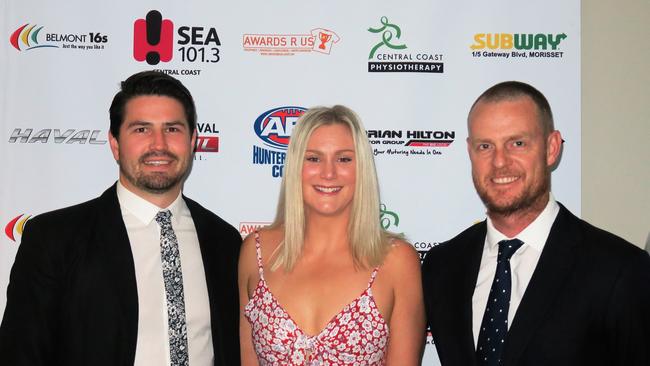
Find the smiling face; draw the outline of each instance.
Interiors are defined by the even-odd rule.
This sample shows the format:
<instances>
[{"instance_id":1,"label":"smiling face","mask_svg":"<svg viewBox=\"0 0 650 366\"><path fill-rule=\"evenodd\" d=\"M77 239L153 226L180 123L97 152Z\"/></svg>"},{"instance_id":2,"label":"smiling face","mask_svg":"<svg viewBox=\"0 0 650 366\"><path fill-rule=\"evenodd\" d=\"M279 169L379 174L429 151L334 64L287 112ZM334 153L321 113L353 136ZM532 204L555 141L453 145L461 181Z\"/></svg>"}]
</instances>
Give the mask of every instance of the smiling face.
<instances>
[{"instance_id":1,"label":"smiling face","mask_svg":"<svg viewBox=\"0 0 650 366\"><path fill-rule=\"evenodd\" d=\"M515 99L492 102L478 102L474 107L469 117L468 151L472 165L472 176L477 192L491 214L509 215L530 212L540 212L545 207L550 189L550 168L557 160L561 143L561 137L558 131L551 132L549 136L545 136L538 118L537 107L529 97L520 97Z\"/></svg>"},{"instance_id":2,"label":"smiling face","mask_svg":"<svg viewBox=\"0 0 650 366\"><path fill-rule=\"evenodd\" d=\"M189 172L196 136L194 132L191 136L182 104L172 97L152 95L144 95L133 98L126 103L123 122L120 127L119 140L109 134L111 150L120 167L120 182L129 190L146 199L156 197L156 202L161 198L170 203L179 195L184 178Z\"/></svg>"},{"instance_id":3,"label":"smiling face","mask_svg":"<svg viewBox=\"0 0 650 366\"><path fill-rule=\"evenodd\" d=\"M302 188L306 216L315 215L333 216L342 214L349 215L354 195L356 182L356 158L354 141L349 127L343 124L337 123L321 126L314 130L308 141L302 168Z\"/></svg>"}]
</instances>

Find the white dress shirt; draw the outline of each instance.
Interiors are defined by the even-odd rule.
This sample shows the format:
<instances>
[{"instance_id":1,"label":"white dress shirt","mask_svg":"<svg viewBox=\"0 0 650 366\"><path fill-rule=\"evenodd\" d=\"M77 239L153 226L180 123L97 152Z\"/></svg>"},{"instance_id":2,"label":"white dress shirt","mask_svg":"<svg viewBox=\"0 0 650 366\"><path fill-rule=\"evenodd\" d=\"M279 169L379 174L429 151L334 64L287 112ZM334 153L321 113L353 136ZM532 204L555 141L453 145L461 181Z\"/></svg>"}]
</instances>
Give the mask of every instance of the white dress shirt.
<instances>
[{"instance_id":1,"label":"white dress shirt","mask_svg":"<svg viewBox=\"0 0 650 366\"><path fill-rule=\"evenodd\" d=\"M135 360L135 366L170 365L167 306L162 269L160 242L160 228L155 219L156 213L167 208L172 214L172 226L178 240L182 271L187 328L189 359L192 366L213 365L214 358L212 340L209 301L204 269L196 230L189 210L181 195L168 207L162 209L131 192L118 181L117 186L117 194L129 239L134 261L138 296L138 330Z\"/></svg>"},{"instance_id":2,"label":"white dress shirt","mask_svg":"<svg viewBox=\"0 0 650 366\"><path fill-rule=\"evenodd\" d=\"M509 328L538 262L552 226L559 211L559 207L552 194L549 194L549 200L545 208L532 223L515 237L524 243L513 255L510 260L511 272L511 296L508 314L508 328ZM498 250L498 242L502 240L515 239L507 237L496 229L488 216L487 221L487 233L476 285L472 298L473 328L474 344L477 345L480 327L485 310L489 294L496 271Z\"/></svg>"}]
</instances>

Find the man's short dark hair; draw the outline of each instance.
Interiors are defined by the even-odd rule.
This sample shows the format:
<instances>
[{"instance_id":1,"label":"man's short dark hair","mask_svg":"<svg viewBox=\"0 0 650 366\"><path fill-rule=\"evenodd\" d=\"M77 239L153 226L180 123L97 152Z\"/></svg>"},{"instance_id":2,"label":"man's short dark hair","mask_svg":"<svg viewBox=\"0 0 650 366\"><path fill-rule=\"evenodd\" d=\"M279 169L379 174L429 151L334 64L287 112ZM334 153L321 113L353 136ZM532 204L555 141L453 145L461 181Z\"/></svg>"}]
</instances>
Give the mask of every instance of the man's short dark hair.
<instances>
[{"instance_id":1,"label":"man's short dark hair","mask_svg":"<svg viewBox=\"0 0 650 366\"><path fill-rule=\"evenodd\" d=\"M480 102L494 103L506 100L510 101L518 99L522 97L529 97L537 107L540 125L545 136L547 136L554 131L554 123L551 108L546 98L539 90L528 84L517 81L505 81L497 84L489 88L479 96L470 109L470 116L475 106Z\"/></svg>"},{"instance_id":2,"label":"man's short dark hair","mask_svg":"<svg viewBox=\"0 0 650 366\"><path fill-rule=\"evenodd\" d=\"M173 77L161 72L155 71L145 71L134 74L121 83L121 89L115 96L109 109L110 121L110 133L117 139L119 136L119 131L124 118L124 113L125 107L128 101L135 97L152 95L157 96L165 96L170 97L178 101L183 106L190 133L190 135L194 133L196 126L196 110L194 101L188 89L178 80Z\"/></svg>"}]
</instances>

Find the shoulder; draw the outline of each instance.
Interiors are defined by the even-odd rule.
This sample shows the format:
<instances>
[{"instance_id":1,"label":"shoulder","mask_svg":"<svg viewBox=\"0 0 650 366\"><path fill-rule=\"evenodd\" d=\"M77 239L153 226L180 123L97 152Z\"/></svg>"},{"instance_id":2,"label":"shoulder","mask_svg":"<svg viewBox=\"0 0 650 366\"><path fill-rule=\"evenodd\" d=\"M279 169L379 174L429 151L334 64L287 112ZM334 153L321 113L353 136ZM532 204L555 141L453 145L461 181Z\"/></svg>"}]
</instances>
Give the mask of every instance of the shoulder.
<instances>
[{"instance_id":1,"label":"shoulder","mask_svg":"<svg viewBox=\"0 0 650 366\"><path fill-rule=\"evenodd\" d=\"M27 231L36 228L43 230L50 228L54 229L60 233L69 229L77 230L89 227L87 223L93 219L96 213L100 211L103 201L106 197L102 196L85 202L71 206L39 214L28 220L25 229Z\"/></svg>"},{"instance_id":2,"label":"shoulder","mask_svg":"<svg viewBox=\"0 0 650 366\"><path fill-rule=\"evenodd\" d=\"M390 247L382 265L380 271L394 279L398 280L401 278L408 277L416 275L419 276L420 270L420 258L415 248L409 243L400 239L393 239Z\"/></svg>"},{"instance_id":3,"label":"shoulder","mask_svg":"<svg viewBox=\"0 0 650 366\"><path fill-rule=\"evenodd\" d=\"M430 267L436 266L436 263L454 263L460 257L464 257L468 250L484 243L487 228L485 220L473 225L463 231L450 240L441 243L429 249L425 256L423 266L423 271Z\"/></svg>"},{"instance_id":4,"label":"shoulder","mask_svg":"<svg viewBox=\"0 0 650 366\"><path fill-rule=\"evenodd\" d=\"M281 241L284 233L280 228L264 227L266 228L261 228L249 234L244 240L242 246L242 256L251 257L256 257L257 243L259 243L264 261L268 261L268 256L273 253Z\"/></svg>"},{"instance_id":5,"label":"shoulder","mask_svg":"<svg viewBox=\"0 0 650 366\"><path fill-rule=\"evenodd\" d=\"M394 263L399 264L413 262L419 263L419 256L415 248L409 243L404 240L400 239L393 239L390 244L390 248L386 256L385 263Z\"/></svg>"},{"instance_id":6,"label":"shoulder","mask_svg":"<svg viewBox=\"0 0 650 366\"><path fill-rule=\"evenodd\" d=\"M563 235L570 235L581 244L581 254L595 258L600 256L604 260L610 263L618 262L623 263L638 260L634 258L643 258L648 256L647 252L624 239L612 233L597 227L575 216L561 204L561 211L556 220L561 221L554 225L552 230L561 230Z\"/></svg>"},{"instance_id":7,"label":"shoulder","mask_svg":"<svg viewBox=\"0 0 650 366\"><path fill-rule=\"evenodd\" d=\"M239 244L241 241L241 235L237 229L213 212L207 209L200 204L193 200L184 196L183 197L191 213L193 219L196 225L208 230L218 233L220 237L234 240Z\"/></svg>"}]
</instances>

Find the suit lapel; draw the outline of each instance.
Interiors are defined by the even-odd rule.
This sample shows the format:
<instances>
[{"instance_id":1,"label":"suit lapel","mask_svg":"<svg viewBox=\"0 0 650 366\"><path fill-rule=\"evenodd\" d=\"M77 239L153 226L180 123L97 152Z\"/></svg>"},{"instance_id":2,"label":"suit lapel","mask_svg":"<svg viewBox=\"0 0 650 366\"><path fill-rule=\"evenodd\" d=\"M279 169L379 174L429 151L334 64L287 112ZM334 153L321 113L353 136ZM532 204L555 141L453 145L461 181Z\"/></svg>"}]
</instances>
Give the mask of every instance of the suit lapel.
<instances>
[{"instance_id":1,"label":"suit lapel","mask_svg":"<svg viewBox=\"0 0 650 366\"><path fill-rule=\"evenodd\" d=\"M212 336L212 340L214 349L215 365L224 364L224 354L225 350L217 348L219 345L224 344L223 339L222 328L223 320L220 318L228 312L222 310L221 302L223 295L220 290L221 283L217 280L224 277L218 271L223 268L215 261L220 257L216 250L220 247L218 243L219 239L215 234L217 230L201 211L200 206L193 201L183 196L184 199L190 211L195 227L199 243L205 275L209 301Z\"/></svg>"},{"instance_id":2,"label":"suit lapel","mask_svg":"<svg viewBox=\"0 0 650 366\"><path fill-rule=\"evenodd\" d=\"M577 246L580 241L580 235L573 225L577 220L564 206L560 205L560 211L553 225L535 270L516 313L509 331L504 351L504 365L514 365L525 349L530 340L545 317L547 311L554 301L559 291L573 267L577 252Z\"/></svg>"},{"instance_id":3,"label":"suit lapel","mask_svg":"<svg viewBox=\"0 0 650 366\"><path fill-rule=\"evenodd\" d=\"M106 263L106 270L113 286L113 290L119 298L121 306L120 313L125 324L120 325L126 328L126 337L124 341L130 353L126 358L134 361L137 339L138 317L138 303L134 261L128 236L122 217L115 184L100 196L97 212L97 219L95 230L95 240L102 248Z\"/></svg>"},{"instance_id":4,"label":"suit lapel","mask_svg":"<svg viewBox=\"0 0 650 366\"><path fill-rule=\"evenodd\" d=\"M465 277L463 285L463 322L463 337L462 342L467 351L471 356L472 364L476 364L476 357L474 340L473 335L473 317L472 300L478 276L483 250L485 243L486 230L487 230L486 222L484 221L475 235L468 244L467 263L465 270Z\"/></svg>"},{"instance_id":5,"label":"suit lapel","mask_svg":"<svg viewBox=\"0 0 650 366\"><path fill-rule=\"evenodd\" d=\"M476 364L474 339L473 338L472 300L480 265L486 234L486 222L482 222L470 231L461 241L450 243L454 249L454 256L446 259L451 263L443 264L451 269L443 273L449 279L444 279L446 294L442 293L437 296L446 296L446 306L440 310L448 315L440 320L445 325L444 332L444 346L448 353L445 358L450 364L467 365L471 366Z\"/></svg>"}]
</instances>

